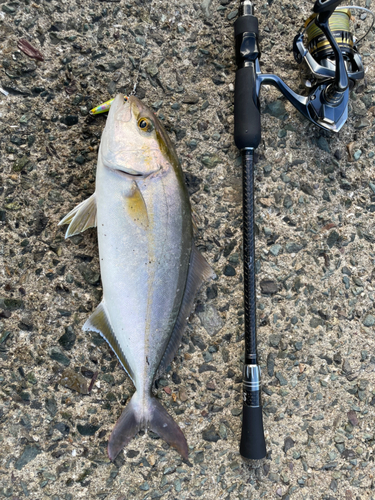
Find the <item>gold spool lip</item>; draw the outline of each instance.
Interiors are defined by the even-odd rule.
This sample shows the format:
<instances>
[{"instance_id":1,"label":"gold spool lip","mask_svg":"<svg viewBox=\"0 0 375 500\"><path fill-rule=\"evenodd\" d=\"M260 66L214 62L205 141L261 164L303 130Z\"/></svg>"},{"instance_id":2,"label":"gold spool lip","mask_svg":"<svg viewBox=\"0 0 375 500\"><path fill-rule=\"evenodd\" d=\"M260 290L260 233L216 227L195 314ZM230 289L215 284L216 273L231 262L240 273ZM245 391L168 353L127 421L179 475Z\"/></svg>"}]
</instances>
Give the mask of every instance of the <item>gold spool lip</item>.
<instances>
[{"instance_id":1,"label":"gold spool lip","mask_svg":"<svg viewBox=\"0 0 375 500\"><path fill-rule=\"evenodd\" d=\"M330 44L328 40L326 40L319 43L313 48L311 50L314 52L319 51L327 47L330 47ZM346 46L351 48L353 47L353 43L352 41L344 42L342 39L340 40L335 40L340 44L346 45Z\"/></svg>"}]
</instances>

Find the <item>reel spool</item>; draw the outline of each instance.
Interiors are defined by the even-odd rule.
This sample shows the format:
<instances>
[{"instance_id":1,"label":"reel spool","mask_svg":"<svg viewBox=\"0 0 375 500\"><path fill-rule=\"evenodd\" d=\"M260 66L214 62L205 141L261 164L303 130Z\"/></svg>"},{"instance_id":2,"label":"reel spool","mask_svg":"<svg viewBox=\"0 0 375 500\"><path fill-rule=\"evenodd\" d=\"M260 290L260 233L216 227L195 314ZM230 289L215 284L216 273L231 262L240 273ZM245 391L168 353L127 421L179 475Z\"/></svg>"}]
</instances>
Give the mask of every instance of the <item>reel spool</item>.
<instances>
[{"instance_id":1,"label":"reel spool","mask_svg":"<svg viewBox=\"0 0 375 500\"><path fill-rule=\"evenodd\" d=\"M344 10L336 10L329 19L329 27L345 59L348 71L351 69L355 51L354 46L353 35L350 31L350 22L351 14L348 8ZM305 23L304 27L306 31L307 41L307 46L308 50L317 63L324 67L335 67L335 59L333 50L327 38L314 22L318 14L313 14Z\"/></svg>"},{"instance_id":2,"label":"reel spool","mask_svg":"<svg viewBox=\"0 0 375 500\"><path fill-rule=\"evenodd\" d=\"M352 89L356 80L361 80L364 76L364 69L361 56L358 51L358 43L363 40L374 24L374 16L372 12L362 7L338 7L329 19L329 27L336 42L343 56L349 79L349 84ZM307 19L301 32L294 38L293 49L294 55L296 62L300 64L304 62L306 66L302 76L303 82L306 87L311 87L317 84L320 84L327 80L334 78L336 65L334 53L331 44L315 22L318 14L314 13ZM351 9L365 11L373 16L373 21L367 32L358 42L352 32L350 24L352 16ZM307 47L304 45L306 39Z\"/></svg>"}]
</instances>

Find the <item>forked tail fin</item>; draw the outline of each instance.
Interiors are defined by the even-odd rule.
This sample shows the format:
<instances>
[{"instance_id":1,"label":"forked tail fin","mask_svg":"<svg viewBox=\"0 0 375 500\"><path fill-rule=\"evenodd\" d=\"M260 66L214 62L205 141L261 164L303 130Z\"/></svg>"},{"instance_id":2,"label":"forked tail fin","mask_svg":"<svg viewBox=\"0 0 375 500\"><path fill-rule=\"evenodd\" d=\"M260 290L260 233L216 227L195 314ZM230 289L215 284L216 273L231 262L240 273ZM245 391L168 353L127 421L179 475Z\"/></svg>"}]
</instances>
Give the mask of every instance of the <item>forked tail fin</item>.
<instances>
[{"instance_id":1,"label":"forked tail fin","mask_svg":"<svg viewBox=\"0 0 375 500\"><path fill-rule=\"evenodd\" d=\"M151 398L150 403L151 418L148 425L151 430L157 434L171 446L175 448L186 461L188 460L188 446L184 435L180 428L158 400L155 398Z\"/></svg>"},{"instance_id":2,"label":"forked tail fin","mask_svg":"<svg viewBox=\"0 0 375 500\"><path fill-rule=\"evenodd\" d=\"M122 414L116 424L111 434L108 445L108 453L110 460L114 460L120 452L141 429L148 428L157 434L171 446L177 450L185 460L188 460L188 447L185 437L180 428L157 399L150 396L147 397L146 405L142 405L137 393L135 393L125 408Z\"/></svg>"}]
</instances>

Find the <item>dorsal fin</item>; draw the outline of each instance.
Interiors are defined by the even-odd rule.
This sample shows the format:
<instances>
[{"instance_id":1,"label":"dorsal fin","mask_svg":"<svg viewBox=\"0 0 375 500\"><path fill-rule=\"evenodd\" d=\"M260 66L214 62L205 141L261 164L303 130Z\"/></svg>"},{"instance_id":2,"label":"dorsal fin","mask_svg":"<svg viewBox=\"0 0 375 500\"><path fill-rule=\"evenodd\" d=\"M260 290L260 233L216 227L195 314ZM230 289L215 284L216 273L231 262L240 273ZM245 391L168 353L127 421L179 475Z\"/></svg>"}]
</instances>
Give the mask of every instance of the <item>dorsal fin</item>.
<instances>
[{"instance_id":1,"label":"dorsal fin","mask_svg":"<svg viewBox=\"0 0 375 500\"><path fill-rule=\"evenodd\" d=\"M68 228L64 237L67 238L80 233L91 227L96 227L97 224L96 219L97 212L96 203L96 197L94 192L90 197L82 202L78 205L61 220L58 225L69 224Z\"/></svg>"},{"instance_id":2,"label":"dorsal fin","mask_svg":"<svg viewBox=\"0 0 375 500\"><path fill-rule=\"evenodd\" d=\"M183 332L184 332L187 322L189 316L193 306L195 296L202 283L207 279L215 277L215 274L203 256L198 251L193 244L190 258L188 274L183 298L178 316L167 347L158 369L159 374L165 369L173 359L179 346Z\"/></svg>"},{"instance_id":3,"label":"dorsal fin","mask_svg":"<svg viewBox=\"0 0 375 500\"><path fill-rule=\"evenodd\" d=\"M102 301L85 323L82 328L83 331L94 331L102 335L102 336L107 342L113 350L127 373L134 383L134 375L124 354L116 338L110 323L106 310L105 305Z\"/></svg>"}]
</instances>

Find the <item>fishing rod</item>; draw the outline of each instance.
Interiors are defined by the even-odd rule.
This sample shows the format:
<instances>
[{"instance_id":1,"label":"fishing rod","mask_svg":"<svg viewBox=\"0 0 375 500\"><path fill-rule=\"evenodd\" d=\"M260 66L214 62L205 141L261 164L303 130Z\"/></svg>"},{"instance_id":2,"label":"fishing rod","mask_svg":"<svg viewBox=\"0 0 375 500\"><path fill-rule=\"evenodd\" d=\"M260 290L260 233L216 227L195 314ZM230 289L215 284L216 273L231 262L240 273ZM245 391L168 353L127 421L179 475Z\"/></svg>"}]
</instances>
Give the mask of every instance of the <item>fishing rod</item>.
<instances>
[{"instance_id":1,"label":"fishing rod","mask_svg":"<svg viewBox=\"0 0 375 500\"><path fill-rule=\"evenodd\" d=\"M263 425L261 397L261 373L257 351L255 255L254 226L254 152L261 142L261 128L259 94L262 83L275 86L295 107L307 119L321 128L330 131L338 132L347 120L349 92L356 82L364 77L364 70L361 57L358 51L358 44L369 32L374 22L374 16L372 12L362 7L338 7L343 0L316 0L312 14L294 39L293 51L296 62L304 65L310 77L306 84L308 95L299 95L286 85L281 78L273 74L262 74L259 62L260 54L259 43L258 20L254 14L252 0L241 0L238 18L234 24L236 60L237 68L235 80L234 111L234 135L235 143L242 155L243 189L243 233L245 358L243 374L243 414L240 453L243 458L255 465L267 456ZM356 41L350 29L351 9L363 10L373 15L373 21L365 36Z\"/></svg>"}]
</instances>

